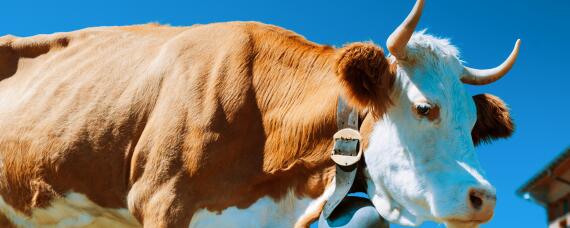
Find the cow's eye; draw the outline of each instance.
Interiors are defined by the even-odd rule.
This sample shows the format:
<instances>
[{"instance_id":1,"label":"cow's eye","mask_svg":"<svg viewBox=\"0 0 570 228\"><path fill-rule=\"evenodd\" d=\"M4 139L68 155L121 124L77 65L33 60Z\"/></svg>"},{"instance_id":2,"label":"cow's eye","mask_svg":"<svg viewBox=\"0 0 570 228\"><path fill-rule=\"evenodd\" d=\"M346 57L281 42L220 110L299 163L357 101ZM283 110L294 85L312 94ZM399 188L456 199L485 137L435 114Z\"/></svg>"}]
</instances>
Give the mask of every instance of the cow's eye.
<instances>
[{"instance_id":1,"label":"cow's eye","mask_svg":"<svg viewBox=\"0 0 570 228\"><path fill-rule=\"evenodd\" d=\"M419 104L415 107L417 114L418 114L422 116L428 116L430 113L432 109L432 106L429 104Z\"/></svg>"},{"instance_id":2,"label":"cow's eye","mask_svg":"<svg viewBox=\"0 0 570 228\"><path fill-rule=\"evenodd\" d=\"M437 121L439 118L440 113L439 106L435 104L427 103L418 103L413 106L413 112L419 117L426 118L430 121Z\"/></svg>"}]
</instances>

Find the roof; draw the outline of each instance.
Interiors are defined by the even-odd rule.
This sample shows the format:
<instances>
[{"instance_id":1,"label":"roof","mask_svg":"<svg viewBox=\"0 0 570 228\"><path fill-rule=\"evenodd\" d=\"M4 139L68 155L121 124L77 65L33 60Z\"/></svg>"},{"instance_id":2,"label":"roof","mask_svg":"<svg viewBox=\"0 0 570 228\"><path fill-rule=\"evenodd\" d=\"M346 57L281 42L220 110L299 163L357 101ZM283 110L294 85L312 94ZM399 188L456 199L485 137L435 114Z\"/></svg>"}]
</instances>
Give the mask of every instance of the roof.
<instances>
[{"instance_id":1,"label":"roof","mask_svg":"<svg viewBox=\"0 0 570 228\"><path fill-rule=\"evenodd\" d=\"M543 168L536 174L520 187L516 192L519 196L524 198L526 193L530 192L537 182L538 182L543 178L549 176L552 171L558 167L563 163L566 161L570 160L570 147L567 148L567 149L560 154L553 160Z\"/></svg>"}]
</instances>

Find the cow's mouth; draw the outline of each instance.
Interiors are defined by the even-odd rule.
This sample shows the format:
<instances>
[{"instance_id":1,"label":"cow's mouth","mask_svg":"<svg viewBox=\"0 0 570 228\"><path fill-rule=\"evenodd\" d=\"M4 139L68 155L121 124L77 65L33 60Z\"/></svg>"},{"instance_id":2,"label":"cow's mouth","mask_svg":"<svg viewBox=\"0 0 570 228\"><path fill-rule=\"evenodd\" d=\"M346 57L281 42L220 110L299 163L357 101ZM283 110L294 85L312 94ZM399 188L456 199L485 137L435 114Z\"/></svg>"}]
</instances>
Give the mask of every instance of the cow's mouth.
<instances>
[{"instance_id":1,"label":"cow's mouth","mask_svg":"<svg viewBox=\"0 0 570 228\"><path fill-rule=\"evenodd\" d=\"M445 218L441 221L449 228L476 228L480 226L480 225L489 221L490 220L472 219L468 219L450 218Z\"/></svg>"},{"instance_id":2,"label":"cow's mouth","mask_svg":"<svg viewBox=\"0 0 570 228\"><path fill-rule=\"evenodd\" d=\"M452 221L446 221L445 224L447 228L478 228L481 223L483 223L483 221L474 221L476 220L468 221L461 221L456 220Z\"/></svg>"},{"instance_id":3,"label":"cow's mouth","mask_svg":"<svg viewBox=\"0 0 570 228\"><path fill-rule=\"evenodd\" d=\"M441 222L445 224L446 224L447 227L465 227L469 228L474 227L479 227L479 225L489 222L491 220L492 216L483 219L479 217L470 217L472 218L467 217L463 217L459 216L460 217L447 217L441 218Z\"/></svg>"}]
</instances>

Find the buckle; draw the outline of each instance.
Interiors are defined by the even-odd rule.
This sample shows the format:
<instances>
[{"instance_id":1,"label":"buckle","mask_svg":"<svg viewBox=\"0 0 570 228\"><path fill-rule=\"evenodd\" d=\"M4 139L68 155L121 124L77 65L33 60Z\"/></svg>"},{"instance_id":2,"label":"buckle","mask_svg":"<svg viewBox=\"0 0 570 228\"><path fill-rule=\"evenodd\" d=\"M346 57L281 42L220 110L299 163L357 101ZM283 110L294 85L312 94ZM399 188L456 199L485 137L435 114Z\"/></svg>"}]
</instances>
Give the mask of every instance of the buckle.
<instances>
[{"instance_id":1,"label":"buckle","mask_svg":"<svg viewBox=\"0 0 570 228\"><path fill-rule=\"evenodd\" d=\"M349 128L345 128L335 133L333 137L334 143L331 159L337 164L341 166L350 166L356 164L360 160L362 155L361 136L359 132L353 129Z\"/></svg>"}]
</instances>

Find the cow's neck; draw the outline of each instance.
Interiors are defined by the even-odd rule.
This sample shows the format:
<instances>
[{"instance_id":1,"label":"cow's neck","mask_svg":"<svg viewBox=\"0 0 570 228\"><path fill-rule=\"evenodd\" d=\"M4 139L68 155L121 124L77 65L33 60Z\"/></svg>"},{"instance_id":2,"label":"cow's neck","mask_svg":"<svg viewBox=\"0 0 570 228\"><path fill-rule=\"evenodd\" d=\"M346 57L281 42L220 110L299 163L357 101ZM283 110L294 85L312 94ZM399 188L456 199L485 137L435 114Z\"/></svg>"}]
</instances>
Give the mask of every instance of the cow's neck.
<instances>
[{"instance_id":1,"label":"cow's neck","mask_svg":"<svg viewBox=\"0 0 570 228\"><path fill-rule=\"evenodd\" d=\"M255 178L243 188L248 190L243 192L237 205L253 212L258 208L263 212L273 210L267 205L285 203L287 208L295 210L281 213L298 215L300 211L305 215L300 223L309 221L319 214L322 205L325 189L331 185L334 174L334 163L329 159L333 142L332 137L337 130L336 119L337 99L343 94L342 86L334 71L335 55L336 50L330 47L313 44L294 36L279 36L271 37L265 36L262 40L268 43L256 44L253 51L255 55L252 74L252 86L254 90L256 104L261 116L264 135L262 145L263 145L261 173L257 173ZM222 210L224 214L233 210L222 207L208 207L217 211Z\"/></svg>"},{"instance_id":2,"label":"cow's neck","mask_svg":"<svg viewBox=\"0 0 570 228\"><path fill-rule=\"evenodd\" d=\"M264 150L264 171L271 175L263 185L273 187L271 196L278 200L282 199L291 191L300 199L310 199L314 206L316 201L322 201L322 196L325 188L331 184L334 173L334 164L330 159L330 151L332 147L332 137L337 130L336 119L337 100L342 91L341 86L332 70L334 58L334 51L331 47L315 46L312 50L308 50L298 55L303 57L296 60L282 58L277 61L267 61L271 56L265 58L266 63L259 64L254 80L259 108L262 113L264 129L267 137ZM295 58L294 54L286 53L280 56ZM282 50L273 50L272 55L278 55ZM323 205L316 202L317 207Z\"/></svg>"}]
</instances>

